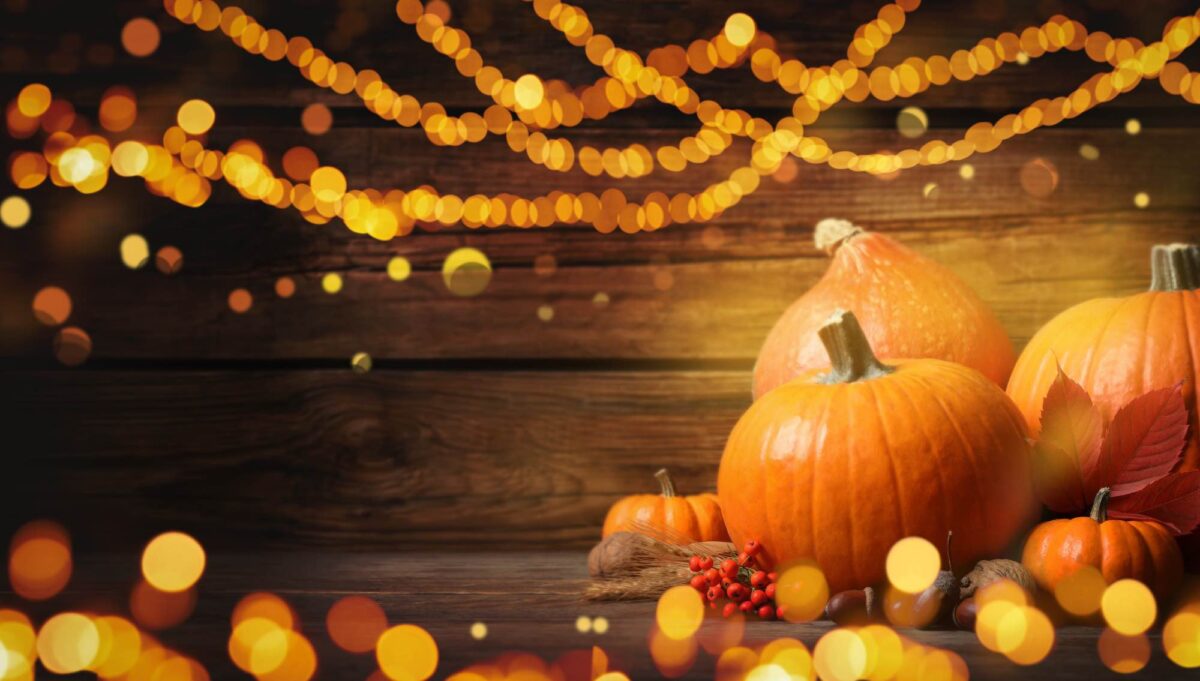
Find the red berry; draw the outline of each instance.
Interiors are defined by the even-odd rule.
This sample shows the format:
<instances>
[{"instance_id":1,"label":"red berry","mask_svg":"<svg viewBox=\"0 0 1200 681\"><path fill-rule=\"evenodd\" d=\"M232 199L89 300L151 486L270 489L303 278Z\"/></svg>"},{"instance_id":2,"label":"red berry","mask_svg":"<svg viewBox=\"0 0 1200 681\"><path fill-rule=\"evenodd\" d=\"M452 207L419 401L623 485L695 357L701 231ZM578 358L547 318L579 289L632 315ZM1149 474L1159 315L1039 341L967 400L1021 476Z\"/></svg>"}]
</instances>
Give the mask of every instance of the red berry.
<instances>
[{"instance_id":1,"label":"red berry","mask_svg":"<svg viewBox=\"0 0 1200 681\"><path fill-rule=\"evenodd\" d=\"M718 602L716 601L710 601L709 603L709 607L715 610L718 606Z\"/></svg>"},{"instance_id":2,"label":"red berry","mask_svg":"<svg viewBox=\"0 0 1200 681\"><path fill-rule=\"evenodd\" d=\"M755 571L750 578L750 583L752 587L761 588L767 583L767 573L760 571Z\"/></svg>"},{"instance_id":3,"label":"red berry","mask_svg":"<svg viewBox=\"0 0 1200 681\"><path fill-rule=\"evenodd\" d=\"M759 606L765 603L768 599L765 591L758 589L754 589L750 595L750 600L755 606Z\"/></svg>"},{"instance_id":4,"label":"red berry","mask_svg":"<svg viewBox=\"0 0 1200 681\"><path fill-rule=\"evenodd\" d=\"M703 592L707 589L707 581L703 575L697 574L692 577L689 584L698 591Z\"/></svg>"},{"instance_id":5,"label":"red berry","mask_svg":"<svg viewBox=\"0 0 1200 681\"><path fill-rule=\"evenodd\" d=\"M749 600L745 600L740 603L738 607L740 611L745 612L751 612L753 608L753 604Z\"/></svg>"},{"instance_id":6,"label":"red berry","mask_svg":"<svg viewBox=\"0 0 1200 681\"><path fill-rule=\"evenodd\" d=\"M764 605L759 608L757 612L760 618L767 619L773 619L775 615L775 608L770 605Z\"/></svg>"},{"instance_id":7,"label":"red berry","mask_svg":"<svg viewBox=\"0 0 1200 681\"><path fill-rule=\"evenodd\" d=\"M765 593L768 598L773 600L775 597L776 589L776 585L773 583L769 583L765 588Z\"/></svg>"},{"instance_id":8,"label":"red berry","mask_svg":"<svg viewBox=\"0 0 1200 681\"><path fill-rule=\"evenodd\" d=\"M723 596L722 592L719 587L713 586L708 589L707 594L707 599L712 602L719 600Z\"/></svg>"},{"instance_id":9,"label":"red berry","mask_svg":"<svg viewBox=\"0 0 1200 681\"><path fill-rule=\"evenodd\" d=\"M702 572L700 557L693 555L689 560L689 567L692 572Z\"/></svg>"},{"instance_id":10,"label":"red berry","mask_svg":"<svg viewBox=\"0 0 1200 681\"><path fill-rule=\"evenodd\" d=\"M776 582L777 580L777 573L775 572L769 572L768 575L768 580L771 582Z\"/></svg>"},{"instance_id":11,"label":"red berry","mask_svg":"<svg viewBox=\"0 0 1200 681\"><path fill-rule=\"evenodd\" d=\"M743 552L738 555L737 564L740 566L745 566L749 565L752 561L752 556L745 552Z\"/></svg>"},{"instance_id":12,"label":"red berry","mask_svg":"<svg viewBox=\"0 0 1200 681\"><path fill-rule=\"evenodd\" d=\"M721 579L721 575L714 569L710 568L704 574L705 578L710 585L714 585L719 584Z\"/></svg>"},{"instance_id":13,"label":"red berry","mask_svg":"<svg viewBox=\"0 0 1200 681\"><path fill-rule=\"evenodd\" d=\"M744 599L746 595L746 587L740 583L734 582L727 588L726 592L729 598L735 601L740 601Z\"/></svg>"},{"instance_id":14,"label":"red berry","mask_svg":"<svg viewBox=\"0 0 1200 681\"><path fill-rule=\"evenodd\" d=\"M738 606L736 603L730 602L726 603L722 611L722 615L727 618L731 616L736 612L737 612Z\"/></svg>"},{"instance_id":15,"label":"red berry","mask_svg":"<svg viewBox=\"0 0 1200 681\"><path fill-rule=\"evenodd\" d=\"M737 569L737 564L735 560L730 558L722 561L721 566L721 571L727 573L736 573Z\"/></svg>"},{"instance_id":16,"label":"red berry","mask_svg":"<svg viewBox=\"0 0 1200 681\"><path fill-rule=\"evenodd\" d=\"M780 605L776 607L776 616L780 619L785 619L786 607L785 605Z\"/></svg>"},{"instance_id":17,"label":"red berry","mask_svg":"<svg viewBox=\"0 0 1200 681\"><path fill-rule=\"evenodd\" d=\"M746 542L744 546L744 552L752 556L756 556L762 549L762 545L757 540L751 539Z\"/></svg>"},{"instance_id":18,"label":"red berry","mask_svg":"<svg viewBox=\"0 0 1200 681\"><path fill-rule=\"evenodd\" d=\"M700 558L700 570L707 570L713 567L713 559L709 555L704 557Z\"/></svg>"}]
</instances>

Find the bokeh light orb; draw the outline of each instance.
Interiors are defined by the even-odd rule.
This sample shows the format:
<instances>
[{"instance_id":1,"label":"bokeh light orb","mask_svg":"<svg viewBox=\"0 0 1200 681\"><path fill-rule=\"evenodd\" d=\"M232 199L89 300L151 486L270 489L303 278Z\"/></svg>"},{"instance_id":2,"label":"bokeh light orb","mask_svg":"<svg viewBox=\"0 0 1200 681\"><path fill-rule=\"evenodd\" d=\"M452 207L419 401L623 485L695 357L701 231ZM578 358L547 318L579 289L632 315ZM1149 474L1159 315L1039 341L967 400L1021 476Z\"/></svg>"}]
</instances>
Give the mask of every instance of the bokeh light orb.
<instances>
[{"instance_id":1,"label":"bokeh light orb","mask_svg":"<svg viewBox=\"0 0 1200 681\"><path fill-rule=\"evenodd\" d=\"M1195 611L1184 610L1175 614L1167 620L1162 633L1162 645L1169 659L1176 664L1185 668L1200 668L1200 607Z\"/></svg>"},{"instance_id":2,"label":"bokeh light orb","mask_svg":"<svg viewBox=\"0 0 1200 681\"><path fill-rule=\"evenodd\" d=\"M377 602L365 596L347 596L337 601L329 610L326 617L326 627L330 637L337 646L351 653L366 653L375 649L378 639L387 628L388 623L386 615Z\"/></svg>"},{"instance_id":3,"label":"bokeh light orb","mask_svg":"<svg viewBox=\"0 0 1200 681\"><path fill-rule=\"evenodd\" d=\"M128 53L136 57L147 57L156 51L160 43L161 37L159 27L151 20L144 17L138 17L128 21L124 26L121 32L121 44Z\"/></svg>"},{"instance_id":4,"label":"bokeh light orb","mask_svg":"<svg viewBox=\"0 0 1200 681\"><path fill-rule=\"evenodd\" d=\"M433 675L437 668L439 656L436 642L430 634L418 625L402 624L387 629L379 638L376 645L376 657L381 671L392 681L424 681Z\"/></svg>"},{"instance_id":5,"label":"bokeh light orb","mask_svg":"<svg viewBox=\"0 0 1200 681\"><path fill-rule=\"evenodd\" d=\"M124 237L120 243L119 251L122 262L129 269L140 269L146 265L150 257L150 250L148 242L142 235L134 233Z\"/></svg>"},{"instance_id":6,"label":"bokeh light orb","mask_svg":"<svg viewBox=\"0 0 1200 681\"><path fill-rule=\"evenodd\" d=\"M30 205L26 199L20 196L13 195L5 198L0 204L0 221L7 227L11 229L19 229L25 226L30 220L32 213Z\"/></svg>"},{"instance_id":7,"label":"bokeh light orb","mask_svg":"<svg viewBox=\"0 0 1200 681\"><path fill-rule=\"evenodd\" d=\"M1107 625L1120 634L1131 636L1143 633L1152 625L1157 616L1157 605L1153 594L1145 584L1133 579L1122 579L1108 586L1101 599L1101 610Z\"/></svg>"},{"instance_id":8,"label":"bokeh light orb","mask_svg":"<svg viewBox=\"0 0 1200 681\"><path fill-rule=\"evenodd\" d=\"M486 289L492 278L492 267L490 261L484 253L474 248L462 247L451 252L444 261L442 269L443 280L447 288L454 294L461 297L472 297L480 294Z\"/></svg>"},{"instance_id":9,"label":"bokeh light orb","mask_svg":"<svg viewBox=\"0 0 1200 681\"><path fill-rule=\"evenodd\" d=\"M409 260L402 256L394 256L388 261L386 269L388 277L394 281L404 281L408 279L411 274L412 269Z\"/></svg>"},{"instance_id":10,"label":"bokeh light orb","mask_svg":"<svg viewBox=\"0 0 1200 681\"><path fill-rule=\"evenodd\" d=\"M701 625L704 615L704 605L699 593L689 585L680 585L669 589L660 596L656 608L656 622L663 635L671 639L680 640L693 636Z\"/></svg>"},{"instance_id":11,"label":"bokeh light orb","mask_svg":"<svg viewBox=\"0 0 1200 681\"><path fill-rule=\"evenodd\" d=\"M8 573L10 583L17 594L27 600L39 601L48 599L60 593L70 579L73 568L73 561L69 534L60 524L51 521L37 520L23 525L14 535L10 543Z\"/></svg>"},{"instance_id":12,"label":"bokeh light orb","mask_svg":"<svg viewBox=\"0 0 1200 681\"><path fill-rule=\"evenodd\" d=\"M192 99L183 103L177 111L177 124L190 135L200 135L209 131L215 122L215 111L209 103L200 99Z\"/></svg>"},{"instance_id":13,"label":"bokeh light orb","mask_svg":"<svg viewBox=\"0 0 1200 681\"><path fill-rule=\"evenodd\" d=\"M908 593L918 593L932 585L940 570L941 560L939 551L929 540L916 536L902 539L895 543L889 551L886 561L886 572L890 583L899 590Z\"/></svg>"},{"instance_id":14,"label":"bokeh light orb","mask_svg":"<svg viewBox=\"0 0 1200 681\"><path fill-rule=\"evenodd\" d=\"M47 326L59 326L67 320L72 310L72 302L69 294L62 288L55 286L47 286L38 291L35 295L32 304L33 313L38 322Z\"/></svg>"},{"instance_id":15,"label":"bokeh light orb","mask_svg":"<svg viewBox=\"0 0 1200 681\"><path fill-rule=\"evenodd\" d=\"M143 551L141 564L143 576L150 585L159 590L170 593L181 592L193 587L204 572L206 557L203 547L190 535L180 532L173 531L161 534L150 541Z\"/></svg>"},{"instance_id":16,"label":"bokeh light orb","mask_svg":"<svg viewBox=\"0 0 1200 681\"><path fill-rule=\"evenodd\" d=\"M37 647L38 658L47 669L56 674L70 674L86 670L95 660L100 648L100 637L96 626L90 618L83 614L72 612L64 612L47 619L38 632Z\"/></svg>"},{"instance_id":17,"label":"bokeh light orb","mask_svg":"<svg viewBox=\"0 0 1200 681\"><path fill-rule=\"evenodd\" d=\"M1132 636L1126 636L1106 627L1098 639L1097 646L1100 658L1104 665L1114 672L1121 674L1131 674L1142 670L1149 661L1151 653L1151 646L1147 637L1143 633Z\"/></svg>"},{"instance_id":18,"label":"bokeh light orb","mask_svg":"<svg viewBox=\"0 0 1200 681\"><path fill-rule=\"evenodd\" d=\"M913 139L921 136L928 130L929 124L928 114L921 107L911 106L902 108L896 117L896 126L901 135L907 138Z\"/></svg>"},{"instance_id":19,"label":"bokeh light orb","mask_svg":"<svg viewBox=\"0 0 1200 681\"><path fill-rule=\"evenodd\" d=\"M863 677L867 667L867 650L861 638L853 631L842 627L826 633L817 643L813 652L814 666L820 678L829 681L854 681Z\"/></svg>"},{"instance_id":20,"label":"bokeh light orb","mask_svg":"<svg viewBox=\"0 0 1200 681\"><path fill-rule=\"evenodd\" d=\"M1059 581L1054 588L1054 596L1059 605L1068 613L1077 617L1086 617L1094 614L1100 610L1102 597L1108 584L1099 570L1086 564Z\"/></svg>"},{"instance_id":21,"label":"bokeh light orb","mask_svg":"<svg viewBox=\"0 0 1200 681\"><path fill-rule=\"evenodd\" d=\"M784 607L784 618L790 622L805 622L814 620L821 616L830 595L827 581L819 567L812 561L803 561L784 566L778 572L776 587L776 604Z\"/></svg>"},{"instance_id":22,"label":"bokeh light orb","mask_svg":"<svg viewBox=\"0 0 1200 681\"><path fill-rule=\"evenodd\" d=\"M67 326L59 329L53 340L53 351L56 359L65 366L78 366L84 363L90 355L93 349L91 337L87 332L77 326Z\"/></svg>"}]
</instances>

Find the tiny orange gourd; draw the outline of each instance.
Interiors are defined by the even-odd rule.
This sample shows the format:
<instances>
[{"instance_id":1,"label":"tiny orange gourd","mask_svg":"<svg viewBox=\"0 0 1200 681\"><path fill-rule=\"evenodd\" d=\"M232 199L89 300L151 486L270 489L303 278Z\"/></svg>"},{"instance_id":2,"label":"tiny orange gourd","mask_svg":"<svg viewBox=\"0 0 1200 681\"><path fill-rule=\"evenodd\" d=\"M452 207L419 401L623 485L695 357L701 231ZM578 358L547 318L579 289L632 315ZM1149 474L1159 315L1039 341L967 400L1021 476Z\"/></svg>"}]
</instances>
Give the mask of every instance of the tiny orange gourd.
<instances>
[{"instance_id":1,"label":"tiny orange gourd","mask_svg":"<svg viewBox=\"0 0 1200 681\"><path fill-rule=\"evenodd\" d=\"M664 540L676 542L728 541L728 536L716 494L702 493L697 495L679 496L665 467L654 474L661 487L661 494L642 494L629 496L616 501L608 512L602 530L602 536L606 537L618 531L655 532Z\"/></svg>"},{"instance_id":2,"label":"tiny orange gourd","mask_svg":"<svg viewBox=\"0 0 1200 681\"><path fill-rule=\"evenodd\" d=\"M1083 302L1057 315L1033 336L1014 367L1007 391L1026 418L1035 437L1040 430L1042 403L1060 368L1087 391L1105 419L1110 421L1118 409L1142 394L1182 383L1184 397L1189 407L1190 435L1178 470L1185 471L1200 468L1200 427L1197 385L1200 380L1200 289L1200 245L1190 244L1155 245L1151 251L1151 290L1126 297L1100 298Z\"/></svg>"},{"instance_id":3,"label":"tiny orange gourd","mask_svg":"<svg viewBox=\"0 0 1200 681\"><path fill-rule=\"evenodd\" d=\"M815 560L825 575L831 593L875 585L884 580L887 553L898 540L914 535L939 543L952 531L957 542L954 560L969 565L1000 553L1033 518L1035 508L1030 471L1030 451L1023 419L1001 389L975 369L937 359L898 360L886 365L878 360L853 314L839 311L819 332L832 364L832 372L809 372L756 400L733 428L721 460L717 491L729 533L736 546L755 538L764 547L759 559L771 566L803 559Z\"/></svg>"},{"instance_id":4,"label":"tiny orange gourd","mask_svg":"<svg viewBox=\"0 0 1200 681\"><path fill-rule=\"evenodd\" d=\"M828 367L827 357L816 333L835 310L854 310L876 355L883 359L936 358L972 367L1003 388L1016 358L1012 342L992 311L967 284L951 270L882 234L869 232L844 220L826 219L817 224L814 235L815 246L831 254L830 266L818 282L789 306L771 330L758 355L753 378L753 394L755 399L806 371Z\"/></svg>"},{"instance_id":5,"label":"tiny orange gourd","mask_svg":"<svg viewBox=\"0 0 1200 681\"><path fill-rule=\"evenodd\" d=\"M1068 519L1051 520L1037 526L1030 535L1023 550L1022 562L1042 588L1052 591L1059 582L1085 566L1097 568L1109 584L1121 579L1132 578L1143 582L1160 598L1170 595L1181 583L1183 571L1183 559L1175 539L1163 524L1150 520L1120 520L1107 518L1107 507L1111 489L1106 487L1098 490L1090 516Z\"/></svg>"}]
</instances>

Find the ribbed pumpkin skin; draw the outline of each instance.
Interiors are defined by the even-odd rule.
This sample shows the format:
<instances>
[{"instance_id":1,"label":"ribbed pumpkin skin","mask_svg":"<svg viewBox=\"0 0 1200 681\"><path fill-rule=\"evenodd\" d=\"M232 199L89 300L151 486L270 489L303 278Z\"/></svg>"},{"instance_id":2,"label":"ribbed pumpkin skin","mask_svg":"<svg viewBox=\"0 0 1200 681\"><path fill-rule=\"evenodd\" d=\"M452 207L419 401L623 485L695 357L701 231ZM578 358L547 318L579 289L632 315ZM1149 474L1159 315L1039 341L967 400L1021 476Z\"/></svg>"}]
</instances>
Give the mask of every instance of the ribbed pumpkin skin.
<instances>
[{"instance_id":1,"label":"ribbed pumpkin skin","mask_svg":"<svg viewBox=\"0 0 1200 681\"><path fill-rule=\"evenodd\" d=\"M1182 383L1190 417L1189 440L1179 471L1200 468L1200 425L1197 421L1197 384L1200 379L1200 290L1137 293L1131 297L1097 299L1081 303L1059 314L1034 335L1017 362L1006 390L1023 414L1035 436L1039 432L1043 399L1057 373L1056 362L1071 379L1079 383L1090 395L1104 417L1110 421L1120 407L1146 392Z\"/></svg>"},{"instance_id":2,"label":"ribbed pumpkin skin","mask_svg":"<svg viewBox=\"0 0 1200 681\"><path fill-rule=\"evenodd\" d=\"M619 500L609 510L602 529L602 536L606 537L618 531L637 531L640 525L663 529L669 537L684 537L694 541L727 541L728 537L716 494L704 493L696 495L667 497L655 494L632 495Z\"/></svg>"},{"instance_id":3,"label":"ribbed pumpkin skin","mask_svg":"<svg viewBox=\"0 0 1200 681\"><path fill-rule=\"evenodd\" d=\"M829 367L829 360L816 332L837 309L854 310L878 358L933 358L956 362L976 369L999 386L1005 386L1016 355L1010 339L987 305L955 273L882 234L862 232L844 240L833 254L829 268L819 281L786 310L772 329L760 351L754 371L753 393L756 398L807 371Z\"/></svg>"},{"instance_id":4,"label":"ribbed pumpkin skin","mask_svg":"<svg viewBox=\"0 0 1200 681\"><path fill-rule=\"evenodd\" d=\"M768 565L811 557L822 567L832 593L879 583L884 579L886 554L897 540L916 534L940 545L954 531L954 563L965 566L1000 553L1033 518L1034 509L1026 428L1017 410L998 387L973 369L938 360L901 360L891 375L856 382L826 385L813 372L770 392L754 403L736 425L728 441L719 469L718 494L729 533L737 546L750 539L761 540Z\"/></svg>"},{"instance_id":5,"label":"ribbed pumpkin skin","mask_svg":"<svg viewBox=\"0 0 1200 681\"><path fill-rule=\"evenodd\" d=\"M1035 528L1028 539L1021 560L1042 588L1050 591L1064 578L1086 565L1097 568L1109 583L1125 578L1134 578L1146 584L1157 596L1166 597L1173 593L1182 580L1183 566L1181 554L1176 541L1162 524L1149 521L1107 520L1100 524L1089 517L1047 521Z\"/></svg>"}]
</instances>

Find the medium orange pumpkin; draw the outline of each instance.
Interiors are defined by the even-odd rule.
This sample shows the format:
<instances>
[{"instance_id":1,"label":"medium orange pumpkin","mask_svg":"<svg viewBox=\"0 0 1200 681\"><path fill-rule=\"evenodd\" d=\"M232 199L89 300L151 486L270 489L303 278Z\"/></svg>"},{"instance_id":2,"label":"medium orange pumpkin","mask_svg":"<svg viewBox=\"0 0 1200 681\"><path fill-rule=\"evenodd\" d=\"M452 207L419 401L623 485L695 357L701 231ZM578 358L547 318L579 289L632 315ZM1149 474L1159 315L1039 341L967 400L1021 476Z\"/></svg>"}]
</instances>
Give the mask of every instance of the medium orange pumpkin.
<instances>
[{"instance_id":1,"label":"medium orange pumpkin","mask_svg":"<svg viewBox=\"0 0 1200 681\"><path fill-rule=\"evenodd\" d=\"M936 359L899 360L885 365L875 357L861 327L851 313L837 313L819 332L833 367L831 372L810 372L770 392L752 404L731 433L720 464L717 491L728 530L736 546L755 538L765 547L761 559L770 564L813 558L823 570L832 593L876 584L884 579L887 552L902 538L915 535L940 543L952 530L956 541L955 561L965 565L999 554L1032 519L1035 506L1030 473L1030 453L1024 421L1002 390L975 369Z\"/></svg>"},{"instance_id":2,"label":"medium orange pumpkin","mask_svg":"<svg viewBox=\"0 0 1200 681\"><path fill-rule=\"evenodd\" d=\"M753 392L755 399L806 371L829 367L816 331L838 309L854 310L877 355L882 358L933 358L956 362L976 369L999 386L1004 386L1016 356L1010 338L986 304L952 271L882 234L868 232L848 222L829 219L817 224L814 239L817 247L832 254L831 265L819 281L788 308L774 326L759 353L754 372Z\"/></svg>"},{"instance_id":3,"label":"medium orange pumpkin","mask_svg":"<svg viewBox=\"0 0 1200 681\"><path fill-rule=\"evenodd\" d=\"M1127 297L1090 299L1059 314L1034 335L1016 363L1007 390L1027 420L1034 435L1040 432L1041 405L1059 367L1087 391L1105 419L1110 421L1118 409L1144 393L1182 383L1190 415L1190 437L1178 470L1193 470L1200 467L1200 423L1197 419L1197 384L1200 379L1200 285L1200 246L1185 243L1152 248L1151 290Z\"/></svg>"},{"instance_id":4,"label":"medium orange pumpkin","mask_svg":"<svg viewBox=\"0 0 1200 681\"><path fill-rule=\"evenodd\" d=\"M678 496L673 483L666 469L661 469L655 475L661 486L661 495L645 494L629 496L619 500L608 511L602 530L602 536L606 537L618 531L657 531L664 540L683 542L728 541L728 536L716 495L712 493L684 496Z\"/></svg>"},{"instance_id":5,"label":"medium orange pumpkin","mask_svg":"<svg viewBox=\"0 0 1200 681\"><path fill-rule=\"evenodd\" d=\"M1024 548L1022 562L1041 586L1050 592L1063 579L1086 565L1098 569L1109 584L1128 577L1144 582L1159 598L1171 595L1181 582L1183 570L1182 557L1175 539L1163 525L1155 521L1125 520L1109 520L1106 515L1110 489L1106 487L1097 493L1090 517L1051 520L1036 527L1030 535Z\"/></svg>"}]
</instances>

